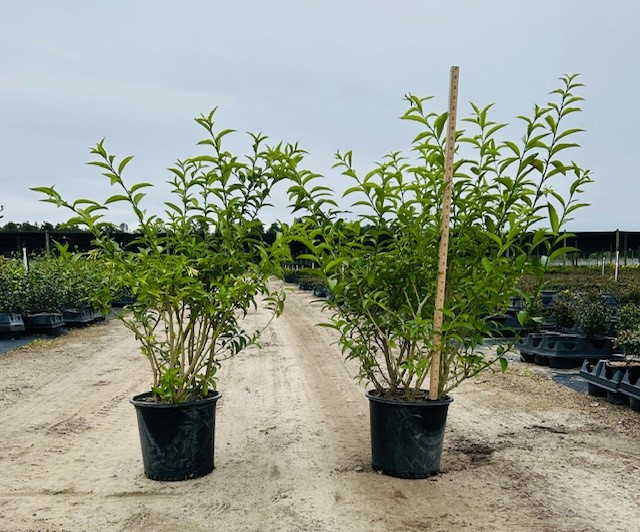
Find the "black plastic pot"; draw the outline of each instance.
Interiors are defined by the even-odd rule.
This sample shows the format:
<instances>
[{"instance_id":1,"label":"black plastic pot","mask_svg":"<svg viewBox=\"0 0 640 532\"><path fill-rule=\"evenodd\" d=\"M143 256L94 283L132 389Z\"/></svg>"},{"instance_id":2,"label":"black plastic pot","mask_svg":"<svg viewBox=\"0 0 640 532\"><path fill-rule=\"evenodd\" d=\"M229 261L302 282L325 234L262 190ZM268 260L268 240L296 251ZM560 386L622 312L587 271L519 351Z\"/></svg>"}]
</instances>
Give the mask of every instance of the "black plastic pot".
<instances>
[{"instance_id":1,"label":"black plastic pot","mask_svg":"<svg viewBox=\"0 0 640 532\"><path fill-rule=\"evenodd\" d=\"M448 407L453 399L447 396L440 400L431 400L412 402L396 399L387 399L378 396L375 391L371 390L365 394L369 400L372 459L372 468L387 475L404 478L424 478L439 473Z\"/></svg>"},{"instance_id":2,"label":"black plastic pot","mask_svg":"<svg viewBox=\"0 0 640 532\"><path fill-rule=\"evenodd\" d=\"M78 308L65 308L61 309L62 318L66 326L71 327L80 327L85 326L95 320L95 314L93 308L89 306Z\"/></svg>"},{"instance_id":3,"label":"black plastic pot","mask_svg":"<svg viewBox=\"0 0 640 532\"><path fill-rule=\"evenodd\" d=\"M544 334L532 332L527 334L525 338L515 343L515 347L520 350L521 359L523 362L532 363L535 361L535 350L540 344Z\"/></svg>"},{"instance_id":4,"label":"black plastic pot","mask_svg":"<svg viewBox=\"0 0 640 532\"><path fill-rule=\"evenodd\" d=\"M52 336L58 335L66 331L64 322L61 313L51 313L43 312L41 313L27 314L23 316L26 334L44 334Z\"/></svg>"},{"instance_id":5,"label":"black plastic pot","mask_svg":"<svg viewBox=\"0 0 640 532\"><path fill-rule=\"evenodd\" d=\"M540 355L542 354L535 353L534 356L534 361L536 365L543 366L549 366L550 361L548 356Z\"/></svg>"},{"instance_id":6,"label":"black plastic pot","mask_svg":"<svg viewBox=\"0 0 640 532\"><path fill-rule=\"evenodd\" d=\"M609 403L616 404L626 404L628 400L619 390L620 382L624 372L624 368L609 366L606 360L599 360L594 366L586 359L578 374L588 381L589 395L600 396L606 396Z\"/></svg>"},{"instance_id":7,"label":"black plastic pot","mask_svg":"<svg viewBox=\"0 0 640 532\"><path fill-rule=\"evenodd\" d=\"M0 312L0 338L14 338L20 335L25 329L24 321L20 315L14 313Z\"/></svg>"},{"instance_id":8,"label":"black plastic pot","mask_svg":"<svg viewBox=\"0 0 640 532\"><path fill-rule=\"evenodd\" d=\"M214 468L214 446L216 402L222 395L216 390L205 399L179 404L163 404L144 401L151 396L149 392L132 397L131 402L136 408L145 475L152 480L175 481L201 477L211 472Z\"/></svg>"},{"instance_id":9,"label":"black plastic pot","mask_svg":"<svg viewBox=\"0 0 640 532\"><path fill-rule=\"evenodd\" d=\"M555 301L558 291L556 290L542 290L540 294L540 301L543 310L547 310L555 308Z\"/></svg>"},{"instance_id":10,"label":"black plastic pot","mask_svg":"<svg viewBox=\"0 0 640 532\"><path fill-rule=\"evenodd\" d=\"M621 380L619 388L621 393L628 397L630 408L635 411L640 412L640 368L636 366L637 367L628 368L625 372Z\"/></svg>"},{"instance_id":11,"label":"black plastic pot","mask_svg":"<svg viewBox=\"0 0 640 532\"><path fill-rule=\"evenodd\" d=\"M517 316L518 311L516 310L508 309L505 314L494 315L487 318L489 325L489 337L511 337L520 336L524 330L524 328L519 322Z\"/></svg>"}]
</instances>

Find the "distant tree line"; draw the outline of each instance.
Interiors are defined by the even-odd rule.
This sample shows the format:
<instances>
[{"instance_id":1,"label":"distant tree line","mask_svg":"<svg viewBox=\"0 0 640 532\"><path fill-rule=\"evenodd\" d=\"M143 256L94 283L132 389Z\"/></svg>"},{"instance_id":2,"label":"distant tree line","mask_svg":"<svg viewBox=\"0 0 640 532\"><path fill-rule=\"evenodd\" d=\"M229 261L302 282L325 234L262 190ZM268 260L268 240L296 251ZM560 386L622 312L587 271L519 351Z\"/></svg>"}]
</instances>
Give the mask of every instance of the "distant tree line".
<instances>
[{"instance_id":1,"label":"distant tree line","mask_svg":"<svg viewBox=\"0 0 640 532\"><path fill-rule=\"evenodd\" d=\"M76 225L70 225L62 223L54 224L49 222L37 223L31 223L27 221L18 223L14 222L9 222L0 226L0 232L10 233L23 232L35 233L40 232L88 232L86 228L82 228ZM128 232L128 228L127 224L123 223L119 225L109 224L111 232L118 233L124 233Z\"/></svg>"},{"instance_id":2,"label":"distant tree line","mask_svg":"<svg viewBox=\"0 0 640 532\"><path fill-rule=\"evenodd\" d=\"M77 233L89 233L86 228L75 225L71 225L63 223L53 224L49 222L33 223L27 221L18 223L14 222L9 222L0 226L0 232L9 233L29 233L52 232ZM127 223L122 223L118 225L114 224L107 224L109 233L130 233ZM275 222L267 229L262 228L263 234L274 237L279 230L279 225ZM0 204L0 213L3 207ZM0 214L0 219L2 218L2 214ZM136 233L135 229L132 233Z\"/></svg>"},{"instance_id":3,"label":"distant tree line","mask_svg":"<svg viewBox=\"0 0 640 532\"><path fill-rule=\"evenodd\" d=\"M38 253L50 250L54 251L55 243L69 246L69 250L82 251L87 251L93 247L93 234L84 228L65 224L54 224L47 222L33 224L27 221L21 223L9 222L0 226L0 255L10 256L16 253L22 253L22 249L26 248L29 253ZM105 232L111 235L123 246L133 245L138 234L135 230L130 232L126 224L115 225L109 223L105 228ZM276 233L281 229L277 223L273 223L267 230L262 224L257 230L256 237L261 238L268 243L272 243L276 237ZM207 231L205 226L194 227L194 231Z\"/></svg>"}]
</instances>

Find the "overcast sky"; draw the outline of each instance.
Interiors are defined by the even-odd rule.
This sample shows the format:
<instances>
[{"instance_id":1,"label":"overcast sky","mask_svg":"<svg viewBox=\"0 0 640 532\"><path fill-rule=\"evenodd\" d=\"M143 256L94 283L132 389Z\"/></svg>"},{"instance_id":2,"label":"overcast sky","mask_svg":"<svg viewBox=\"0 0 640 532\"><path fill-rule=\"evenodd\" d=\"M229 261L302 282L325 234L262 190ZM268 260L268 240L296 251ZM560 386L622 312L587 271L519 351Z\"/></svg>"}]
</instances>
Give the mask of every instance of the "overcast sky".
<instances>
[{"instance_id":1,"label":"overcast sky","mask_svg":"<svg viewBox=\"0 0 640 532\"><path fill-rule=\"evenodd\" d=\"M583 197L592 205L577 214L569 230L640 230L638 156L640 23L640 3L635 1L548 0L458 1L401 0L245 1L194 0L24 1L2 0L0 31L0 202L5 208L2 222L61 222L69 214L41 201L28 187L54 185L66 197L106 198L111 192L96 168L87 165L90 147L104 137L111 153L136 156L126 171L131 181L150 180L161 188L149 197L148 210L160 213L168 167L177 159L193 154L200 132L192 117L218 106L218 125L240 131L262 131L274 140L298 141L310 153L306 166L326 175L339 190L344 181L331 168L336 150L352 149L358 166L366 170L390 150L408 149L416 128L398 118L405 110L403 94L434 95L433 110L446 111L450 66L460 65L459 119L469 113L469 100L482 105L495 102L494 120L517 123L515 116L529 112L535 102L544 104L564 73L579 72L585 84L583 110L575 124L586 129L572 158L591 169L595 180ZM283 193L274 198L280 207L268 214L267 224L277 218L289 220ZM132 223L129 212L114 212L109 221ZM229 145L243 149L247 143L242 132Z\"/></svg>"}]
</instances>

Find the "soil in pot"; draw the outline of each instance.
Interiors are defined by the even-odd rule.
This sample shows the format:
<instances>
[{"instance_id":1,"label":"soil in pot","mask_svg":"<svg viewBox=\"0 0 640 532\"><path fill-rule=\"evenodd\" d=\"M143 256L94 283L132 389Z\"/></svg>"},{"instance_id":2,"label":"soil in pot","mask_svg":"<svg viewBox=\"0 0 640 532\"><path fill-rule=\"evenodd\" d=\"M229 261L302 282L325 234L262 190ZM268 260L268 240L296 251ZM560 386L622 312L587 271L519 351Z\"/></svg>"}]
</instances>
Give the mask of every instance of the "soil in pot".
<instances>
[{"instance_id":1,"label":"soil in pot","mask_svg":"<svg viewBox=\"0 0 640 532\"><path fill-rule=\"evenodd\" d=\"M217 390L204 399L178 404L153 403L150 391L136 396L130 400L136 408L145 475L153 480L175 481L201 477L211 472L214 468L215 413L217 400L222 396Z\"/></svg>"},{"instance_id":2,"label":"soil in pot","mask_svg":"<svg viewBox=\"0 0 640 532\"><path fill-rule=\"evenodd\" d=\"M398 399L390 399L379 396L375 391L369 390L366 395L369 400L372 459L372 468L387 475L404 478L424 478L439 473L448 407L453 399L447 396L440 400L424 400L411 402Z\"/></svg>"}]
</instances>

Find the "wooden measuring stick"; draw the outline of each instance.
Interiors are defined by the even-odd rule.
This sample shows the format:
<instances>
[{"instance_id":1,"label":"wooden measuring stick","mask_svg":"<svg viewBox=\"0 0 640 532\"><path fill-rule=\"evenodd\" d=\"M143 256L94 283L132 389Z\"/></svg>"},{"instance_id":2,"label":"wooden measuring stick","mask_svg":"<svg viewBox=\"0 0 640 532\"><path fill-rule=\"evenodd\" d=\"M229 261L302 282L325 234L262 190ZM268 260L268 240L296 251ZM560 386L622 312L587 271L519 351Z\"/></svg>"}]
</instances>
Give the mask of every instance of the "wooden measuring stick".
<instances>
[{"instance_id":1,"label":"wooden measuring stick","mask_svg":"<svg viewBox=\"0 0 640 532\"><path fill-rule=\"evenodd\" d=\"M459 66L452 66L450 72L450 81L449 102L444 181L445 185L442 202L442 206L440 233L440 242L438 256L438 271L436 285L436 293L433 326L435 332L433 352L430 370L430 380L429 399L437 400L440 383L442 344L440 333L443 323L443 312L445 297L448 248L449 244L449 229L451 213L453 170L454 157L456 140L456 121L458 90Z\"/></svg>"}]
</instances>

